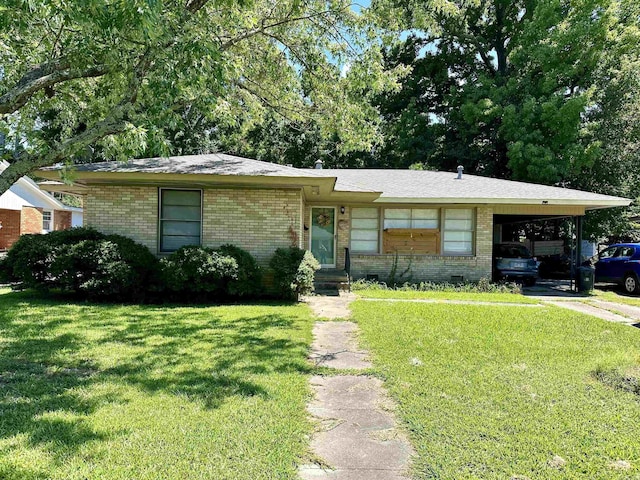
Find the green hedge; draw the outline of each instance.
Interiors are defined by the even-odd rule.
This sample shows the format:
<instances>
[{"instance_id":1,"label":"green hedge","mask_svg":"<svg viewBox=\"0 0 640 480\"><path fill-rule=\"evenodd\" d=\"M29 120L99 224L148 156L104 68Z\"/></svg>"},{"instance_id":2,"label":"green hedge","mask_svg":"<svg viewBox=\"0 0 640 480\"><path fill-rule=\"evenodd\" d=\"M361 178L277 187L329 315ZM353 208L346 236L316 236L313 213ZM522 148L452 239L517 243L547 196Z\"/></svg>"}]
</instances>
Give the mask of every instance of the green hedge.
<instances>
[{"instance_id":1,"label":"green hedge","mask_svg":"<svg viewBox=\"0 0 640 480\"><path fill-rule=\"evenodd\" d=\"M319 263L310 252L296 247L278 248L270 261L270 266L274 272L274 279L277 295L283 298L297 300L300 295L311 293L313 288L315 273L320 267Z\"/></svg>"}]
</instances>

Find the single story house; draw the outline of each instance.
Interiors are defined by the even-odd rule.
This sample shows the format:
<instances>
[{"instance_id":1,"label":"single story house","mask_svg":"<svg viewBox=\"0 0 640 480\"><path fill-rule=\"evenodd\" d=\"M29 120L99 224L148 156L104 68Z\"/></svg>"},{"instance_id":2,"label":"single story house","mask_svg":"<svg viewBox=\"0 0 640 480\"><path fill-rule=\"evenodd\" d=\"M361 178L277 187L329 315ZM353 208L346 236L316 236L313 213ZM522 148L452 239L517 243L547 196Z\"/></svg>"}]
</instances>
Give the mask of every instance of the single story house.
<instances>
[{"instance_id":1,"label":"single story house","mask_svg":"<svg viewBox=\"0 0 640 480\"><path fill-rule=\"evenodd\" d=\"M54 230L62 230L82 223L82 208L70 207L62 203L51 195L41 190L33 180L26 176L21 178L5 192L0 197L0 250L9 249L22 234L47 233ZM5 161L0 161L0 173L10 165Z\"/></svg>"},{"instance_id":2,"label":"single story house","mask_svg":"<svg viewBox=\"0 0 640 480\"><path fill-rule=\"evenodd\" d=\"M85 196L85 223L107 233L123 234L147 246L157 255L167 254L184 245L218 246L228 242L250 251L264 266L277 247L294 245L311 250L324 268L342 270L348 257L353 278L375 275L384 280L394 271L406 280L450 281L452 277L473 281L492 274L492 245L500 240L500 225L514 219L583 216L586 210L630 205L629 199L567 189L450 172L370 169L322 169L319 161L314 169L296 168L223 154L209 154L77 165L74 188ZM40 170L39 175L57 180L59 166Z\"/></svg>"}]
</instances>

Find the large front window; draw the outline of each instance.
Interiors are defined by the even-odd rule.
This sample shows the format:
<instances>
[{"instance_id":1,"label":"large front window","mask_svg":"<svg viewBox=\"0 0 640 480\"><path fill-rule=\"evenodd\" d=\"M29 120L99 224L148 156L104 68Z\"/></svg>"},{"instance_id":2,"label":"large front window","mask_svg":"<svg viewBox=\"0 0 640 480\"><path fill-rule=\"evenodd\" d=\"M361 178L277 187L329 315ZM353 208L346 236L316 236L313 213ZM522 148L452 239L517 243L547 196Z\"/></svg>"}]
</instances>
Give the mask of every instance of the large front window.
<instances>
[{"instance_id":1,"label":"large front window","mask_svg":"<svg viewBox=\"0 0 640 480\"><path fill-rule=\"evenodd\" d=\"M445 254L458 255L471 255L473 251L474 220L473 209L444 209L444 218L443 251Z\"/></svg>"},{"instance_id":2,"label":"large front window","mask_svg":"<svg viewBox=\"0 0 640 480\"><path fill-rule=\"evenodd\" d=\"M475 231L475 209L471 208L385 208L380 210L374 207L353 207L351 211L351 235L350 248L355 253L413 254L424 255L473 255Z\"/></svg>"},{"instance_id":3,"label":"large front window","mask_svg":"<svg viewBox=\"0 0 640 480\"><path fill-rule=\"evenodd\" d=\"M202 192L197 190L160 189L160 222L159 226L160 234L160 252L172 252L185 245L201 245L202 205Z\"/></svg>"}]
</instances>

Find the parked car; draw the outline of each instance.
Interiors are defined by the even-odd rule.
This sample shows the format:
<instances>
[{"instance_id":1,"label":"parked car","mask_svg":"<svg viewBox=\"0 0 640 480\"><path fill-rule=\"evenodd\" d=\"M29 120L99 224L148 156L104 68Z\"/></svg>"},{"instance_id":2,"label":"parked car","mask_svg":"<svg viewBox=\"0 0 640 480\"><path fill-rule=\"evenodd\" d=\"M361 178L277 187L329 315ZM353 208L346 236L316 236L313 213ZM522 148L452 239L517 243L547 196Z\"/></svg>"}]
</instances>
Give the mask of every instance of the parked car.
<instances>
[{"instance_id":1,"label":"parked car","mask_svg":"<svg viewBox=\"0 0 640 480\"><path fill-rule=\"evenodd\" d=\"M502 243L494 245L493 260L493 265L494 279L498 281L503 279L521 281L528 286L535 285L538 274L538 262L532 256L528 249L522 243Z\"/></svg>"},{"instance_id":2,"label":"parked car","mask_svg":"<svg viewBox=\"0 0 640 480\"><path fill-rule=\"evenodd\" d=\"M623 287L624 291L630 294L636 294L640 293L640 244L636 243L626 243L622 244L616 244L609 247L600 252L595 259L595 282L615 283Z\"/></svg>"}]
</instances>

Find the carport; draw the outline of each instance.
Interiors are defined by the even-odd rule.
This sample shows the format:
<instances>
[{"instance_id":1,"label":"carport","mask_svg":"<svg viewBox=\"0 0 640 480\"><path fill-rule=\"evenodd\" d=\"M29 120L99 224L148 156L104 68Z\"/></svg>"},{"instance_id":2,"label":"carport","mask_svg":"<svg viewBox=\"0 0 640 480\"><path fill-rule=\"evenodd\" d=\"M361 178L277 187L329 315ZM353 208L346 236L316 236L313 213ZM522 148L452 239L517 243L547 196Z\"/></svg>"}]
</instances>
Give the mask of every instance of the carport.
<instances>
[{"instance_id":1,"label":"carport","mask_svg":"<svg viewBox=\"0 0 640 480\"><path fill-rule=\"evenodd\" d=\"M508 242L520 242L527 246L535 258L548 260L556 256L559 260L566 256L569 263L568 271L571 289L576 290L575 277L575 267L580 265L585 259L592 256L594 252L588 252L585 258L583 258L583 241L577 241L583 238L583 224L584 214L576 215L505 214L494 213L493 221L494 229L493 244ZM546 271L547 275L551 277L551 271ZM556 277L559 271L554 271L555 275Z\"/></svg>"}]
</instances>

